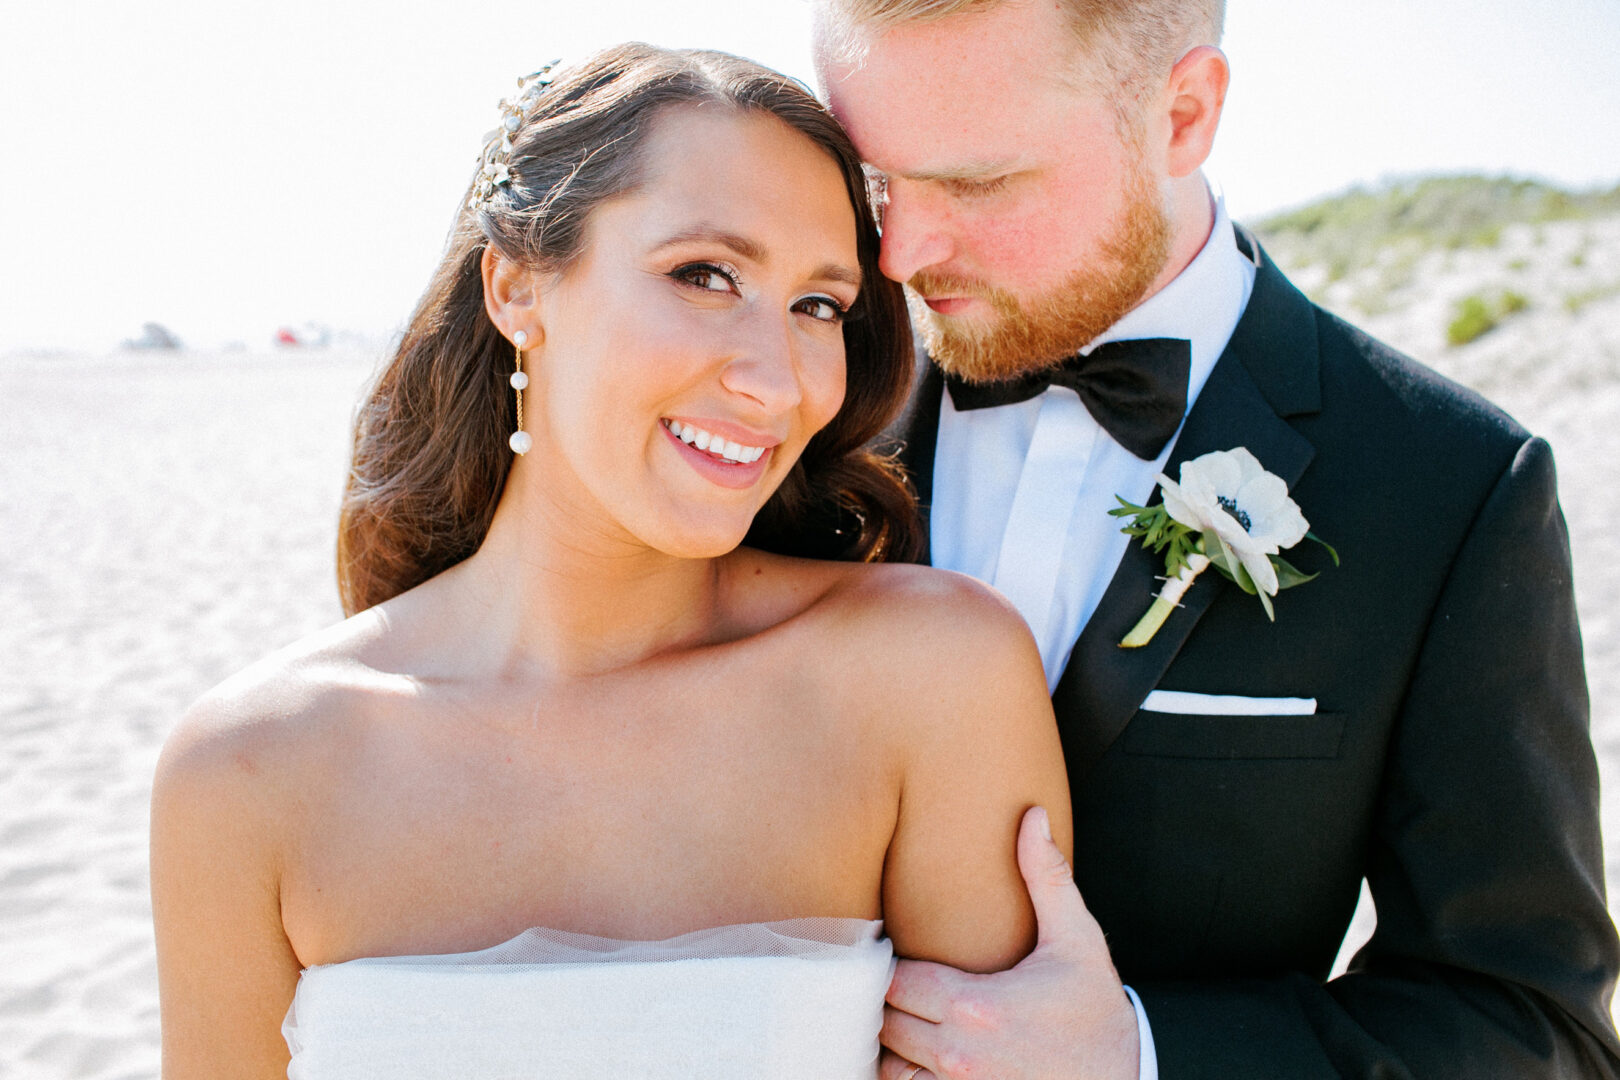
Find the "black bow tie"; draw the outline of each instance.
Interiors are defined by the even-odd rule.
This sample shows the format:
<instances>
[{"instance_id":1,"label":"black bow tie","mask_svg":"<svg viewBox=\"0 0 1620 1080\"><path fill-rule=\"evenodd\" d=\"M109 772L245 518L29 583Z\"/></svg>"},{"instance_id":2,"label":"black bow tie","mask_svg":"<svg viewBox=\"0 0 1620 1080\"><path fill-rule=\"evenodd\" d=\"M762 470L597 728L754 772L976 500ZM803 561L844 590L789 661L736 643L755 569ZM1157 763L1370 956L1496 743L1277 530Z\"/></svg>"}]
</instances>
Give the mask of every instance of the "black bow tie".
<instances>
[{"instance_id":1,"label":"black bow tie","mask_svg":"<svg viewBox=\"0 0 1620 1080\"><path fill-rule=\"evenodd\" d=\"M1072 356L1056 367L1004 381L974 385L947 374L945 382L956 410L962 411L1018 403L1037 396L1053 384L1075 390L1092 417L1121 445L1143 461L1156 459L1179 426L1186 409L1190 359L1190 342L1179 339L1138 339L1105 343L1086 355Z\"/></svg>"}]
</instances>

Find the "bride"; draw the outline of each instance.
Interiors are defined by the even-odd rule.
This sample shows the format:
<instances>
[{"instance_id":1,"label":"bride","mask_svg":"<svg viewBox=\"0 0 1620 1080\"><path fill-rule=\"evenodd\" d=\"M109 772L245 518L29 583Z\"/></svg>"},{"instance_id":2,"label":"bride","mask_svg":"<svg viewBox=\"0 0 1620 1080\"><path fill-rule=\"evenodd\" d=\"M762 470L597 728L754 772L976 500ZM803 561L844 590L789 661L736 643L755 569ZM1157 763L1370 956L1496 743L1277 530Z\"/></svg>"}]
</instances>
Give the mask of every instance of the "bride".
<instances>
[{"instance_id":1,"label":"bride","mask_svg":"<svg viewBox=\"0 0 1620 1080\"><path fill-rule=\"evenodd\" d=\"M1033 945L1033 916L1013 856L1021 815L1040 804L1067 851L1069 798L1039 658L1016 612L966 577L879 561L915 550L916 520L890 463L862 449L902 403L912 363L901 297L877 271L877 239L856 154L835 122L797 83L733 56L626 45L521 85L489 143L442 263L400 344L361 406L340 526L339 580L349 618L252 666L199 701L166 743L153 795L152 886L160 971L165 1077L873 1077L892 950L977 971L1008 967Z\"/></svg>"}]
</instances>

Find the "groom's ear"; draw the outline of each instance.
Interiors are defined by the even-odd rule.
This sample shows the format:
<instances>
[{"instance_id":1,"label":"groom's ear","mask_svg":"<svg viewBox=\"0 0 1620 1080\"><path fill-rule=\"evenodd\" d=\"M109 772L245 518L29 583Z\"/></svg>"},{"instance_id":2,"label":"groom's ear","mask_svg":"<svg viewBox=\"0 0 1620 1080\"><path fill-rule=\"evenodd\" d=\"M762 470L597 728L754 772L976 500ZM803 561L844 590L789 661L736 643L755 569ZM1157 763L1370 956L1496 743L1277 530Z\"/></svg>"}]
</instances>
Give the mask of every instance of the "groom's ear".
<instances>
[{"instance_id":1,"label":"groom's ear","mask_svg":"<svg viewBox=\"0 0 1620 1080\"><path fill-rule=\"evenodd\" d=\"M491 244L485 248L481 262L485 307L492 324L510 340L520 328L528 335L527 347L531 348L540 344L544 328L540 324L540 292L538 275L526 266L504 256Z\"/></svg>"},{"instance_id":2,"label":"groom's ear","mask_svg":"<svg viewBox=\"0 0 1620 1080\"><path fill-rule=\"evenodd\" d=\"M1223 108L1230 79L1230 71L1226 56L1217 48L1206 45L1189 50L1173 67L1166 91L1169 125L1169 140L1166 158L1170 177L1178 179L1190 175L1201 167L1210 154Z\"/></svg>"}]
</instances>

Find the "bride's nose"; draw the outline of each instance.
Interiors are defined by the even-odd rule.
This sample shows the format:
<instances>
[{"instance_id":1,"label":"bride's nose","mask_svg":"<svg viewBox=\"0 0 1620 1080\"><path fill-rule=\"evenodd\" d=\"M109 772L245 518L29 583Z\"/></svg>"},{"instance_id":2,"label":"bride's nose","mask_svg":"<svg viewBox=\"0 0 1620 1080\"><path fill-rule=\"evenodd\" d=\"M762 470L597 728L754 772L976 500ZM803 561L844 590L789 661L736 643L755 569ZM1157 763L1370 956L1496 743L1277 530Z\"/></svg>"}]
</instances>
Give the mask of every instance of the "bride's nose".
<instances>
[{"instance_id":1,"label":"bride's nose","mask_svg":"<svg viewBox=\"0 0 1620 1080\"><path fill-rule=\"evenodd\" d=\"M800 364L791 337L791 328L786 322L768 318L750 319L747 326L740 328L740 336L730 357L721 370L720 381L725 390L748 398L771 415L779 415L795 408L803 398Z\"/></svg>"}]
</instances>

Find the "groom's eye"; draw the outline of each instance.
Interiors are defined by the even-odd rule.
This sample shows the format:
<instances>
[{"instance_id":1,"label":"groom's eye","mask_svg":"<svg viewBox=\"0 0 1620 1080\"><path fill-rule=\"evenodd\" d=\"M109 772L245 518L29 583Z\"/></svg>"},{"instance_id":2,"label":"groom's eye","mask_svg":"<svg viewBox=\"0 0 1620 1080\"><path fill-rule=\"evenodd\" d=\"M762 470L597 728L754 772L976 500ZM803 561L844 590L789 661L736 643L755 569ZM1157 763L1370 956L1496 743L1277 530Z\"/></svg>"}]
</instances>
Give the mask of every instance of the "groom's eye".
<instances>
[{"instance_id":1,"label":"groom's eye","mask_svg":"<svg viewBox=\"0 0 1620 1080\"><path fill-rule=\"evenodd\" d=\"M949 189L955 194L968 198L988 196L999 192L1006 187L1010 179L1009 174L985 179L957 179L948 182Z\"/></svg>"}]
</instances>

